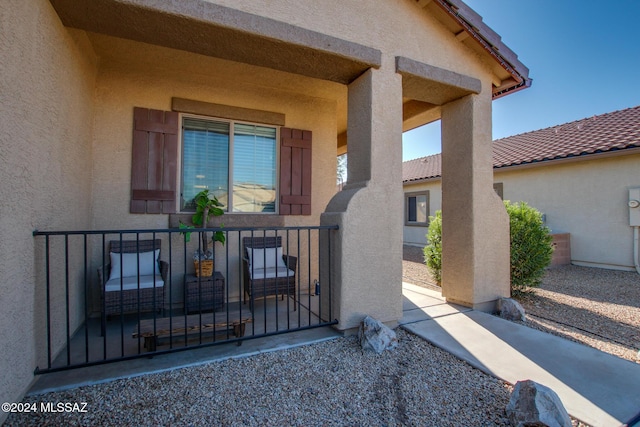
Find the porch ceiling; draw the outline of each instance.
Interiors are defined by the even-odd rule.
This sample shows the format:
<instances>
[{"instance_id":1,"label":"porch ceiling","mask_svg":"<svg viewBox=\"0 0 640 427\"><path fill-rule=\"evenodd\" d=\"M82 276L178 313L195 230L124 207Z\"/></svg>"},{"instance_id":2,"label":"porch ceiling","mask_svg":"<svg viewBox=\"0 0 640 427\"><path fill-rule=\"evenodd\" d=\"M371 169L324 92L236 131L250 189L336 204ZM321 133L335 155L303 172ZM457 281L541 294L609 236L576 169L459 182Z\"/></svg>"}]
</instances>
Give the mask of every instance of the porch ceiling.
<instances>
[{"instance_id":1,"label":"porch ceiling","mask_svg":"<svg viewBox=\"0 0 640 427\"><path fill-rule=\"evenodd\" d=\"M206 2L194 0L183 0L176 2L165 2L150 0L49 0L65 26L118 37L269 68L340 83L348 84L369 68L379 68L381 63L381 51L372 48L270 19Z\"/></svg>"},{"instance_id":2,"label":"porch ceiling","mask_svg":"<svg viewBox=\"0 0 640 427\"><path fill-rule=\"evenodd\" d=\"M467 95L481 93L481 82L477 79L403 57L396 57L396 71L402 75L403 101L403 131L410 130L422 125L439 119L441 112L440 106Z\"/></svg>"}]
</instances>

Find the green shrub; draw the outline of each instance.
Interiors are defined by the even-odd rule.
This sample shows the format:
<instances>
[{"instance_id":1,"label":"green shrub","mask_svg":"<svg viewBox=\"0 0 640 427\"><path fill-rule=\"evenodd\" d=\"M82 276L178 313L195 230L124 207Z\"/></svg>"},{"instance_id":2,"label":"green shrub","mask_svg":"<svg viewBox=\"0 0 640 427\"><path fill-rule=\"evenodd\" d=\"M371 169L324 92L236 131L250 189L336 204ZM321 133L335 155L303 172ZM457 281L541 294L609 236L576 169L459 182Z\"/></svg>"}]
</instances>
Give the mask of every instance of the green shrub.
<instances>
[{"instance_id":1,"label":"green shrub","mask_svg":"<svg viewBox=\"0 0 640 427\"><path fill-rule=\"evenodd\" d=\"M441 276L442 240L442 214L439 209L435 214L435 216L429 216L429 225L428 232L426 236L429 243L423 250L426 264L430 272L439 286L441 283Z\"/></svg>"},{"instance_id":2,"label":"green shrub","mask_svg":"<svg viewBox=\"0 0 640 427\"><path fill-rule=\"evenodd\" d=\"M546 267L550 264L553 250L550 232L543 222L541 213L524 202L512 203L504 201L505 206L510 218L510 271L511 293L516 294L524 293L540 285ZM428 244L424 249L425 261L429 270L439 285L441 281L442 241L442 216L441 211L437 211L435 216L430 216L430 224L427 235Z\"/></svg>"},{"instance_id":3,"label":"green shrub","mask_svg":"<svg viewBox=\"0 0 640 427\"><path fill-rule=\"evenodd\" d=\"M511 203L506 200L504 203L510 218L510 273L512 294L524 293L540 285L545 269L551 262L553 250L550 230L544 225L541 212L524 202Z\"/></svg>"}]
</instances>

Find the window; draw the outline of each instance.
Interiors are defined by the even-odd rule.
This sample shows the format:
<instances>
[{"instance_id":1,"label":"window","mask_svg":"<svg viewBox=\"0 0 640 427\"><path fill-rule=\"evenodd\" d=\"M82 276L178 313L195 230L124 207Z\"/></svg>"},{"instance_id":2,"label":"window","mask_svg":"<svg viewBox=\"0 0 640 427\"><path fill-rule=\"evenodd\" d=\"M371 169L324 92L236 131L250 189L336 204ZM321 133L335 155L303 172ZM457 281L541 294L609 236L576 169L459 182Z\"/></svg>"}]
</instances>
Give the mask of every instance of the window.
<instances>
[{"instance_id":1,"label":"window","mask_svg":"<svg viewBox=\"0 0 640 427\"><path fill-rule=\"evenodd\" d=\"M428 224L429 206L429 191L425 191L421 192L405 193L405 225L410 225L425 226Z\"/></svg>"},{"instance_id":2,"label":"window","mask_svg":"<svg viewBox=\"0 0 640 427\"><path fill-rule=\"evenodd\" d=\"M136 214L175 214L179 206L181 212L193 210L192 200L199 191L207 189L219 198L228 212L259 212L274 213L278 211L279 215L312 215L312 131L284 127L284 115L249 109L240 110L222 105L183 100L190 114L203 114L199 116L181 116L177 111L164 111L134 106L132 151L130 212ZM269 118L268 124L254 125L249 117ZM214 114L204 114L212 109L221 112L225 119L213 119ZM182 167L180 176L178 169L180 163Z\"/></svg>"},{"instance_id":3,"label":"window","mask_svg":"<svg viewBox=\"0 0 640 427\"><path fill-rule=\"evenodd\" d=\"M500 199L504 199L503 194L503 183L501 182L499 183L495 183L493 184L493 188L496 193L500 198Z\"/></svg>"},{"instance_id":4,"label":"window","mask_svg":"<svg viewBox=\"0 0 640 427\"><path fill-rule=\"evenodd\" d=\"M277 128L275 127L236 122L185 116L182 122L182 169L181 210L185 211L194 210L193 199L198 192L204 189L209 189L211 194L215 195L228 212L252 212L275 213L277 156L276 150Z\"/></svg>"}]
</instances>

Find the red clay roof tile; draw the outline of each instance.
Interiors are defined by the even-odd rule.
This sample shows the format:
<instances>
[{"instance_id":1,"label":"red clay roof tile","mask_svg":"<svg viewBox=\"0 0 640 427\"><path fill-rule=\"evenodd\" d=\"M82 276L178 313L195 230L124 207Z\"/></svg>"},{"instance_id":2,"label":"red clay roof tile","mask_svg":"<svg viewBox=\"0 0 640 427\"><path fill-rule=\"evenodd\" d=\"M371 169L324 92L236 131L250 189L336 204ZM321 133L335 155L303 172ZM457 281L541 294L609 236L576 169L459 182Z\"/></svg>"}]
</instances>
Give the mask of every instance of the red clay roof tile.
<instances>
[{"instance_id":1,"label":"red clay roof tile","mask_svg":"<svg viewBox=\"0 0 640 427\"><path fill-rule=\"evenodd\" d=\"M638 106L534 131L493 141L493 167L497 168L581 156L585 156L605 152L640 147L640 106ZM408 161L403 163L403 182L441 177L441 154L430 156Z\"/></svg>"}]
</instances>

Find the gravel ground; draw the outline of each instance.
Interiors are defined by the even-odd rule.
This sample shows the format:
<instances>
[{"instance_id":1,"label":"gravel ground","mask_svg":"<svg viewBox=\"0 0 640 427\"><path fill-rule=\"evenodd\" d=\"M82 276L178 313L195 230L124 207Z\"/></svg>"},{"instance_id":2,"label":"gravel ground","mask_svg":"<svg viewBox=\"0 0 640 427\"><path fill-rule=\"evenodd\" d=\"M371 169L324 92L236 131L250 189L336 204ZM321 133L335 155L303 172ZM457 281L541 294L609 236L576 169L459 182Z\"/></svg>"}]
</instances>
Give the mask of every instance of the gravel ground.
<instances>
[{"instance_id":1,"label":"gravel ground","mask_svg":"<svg viewBox=\"0 0 640 427\"><path fill-rule=\"evenodd\" d=\"M639 352L640 346L640 277L637 273L569 265L548 269L541 285L534 293L518 298L524 308L528 318L524 325L567 338L640 364ZM423 262L422 248L404 246L403 280L418 285L438 289Z\"/></svg>"},{"instance_id":2,"label":"gravel ground","mask_svg":"<svg viewBox=\"0 0 640 427\"><path fill-rule=\"evenodd\" d=\"M95 426L202 425L247 426L385 426L404 425L429 426L509 426L504 411L512 388L508 384L487 375L417 337L398 328L399 347L395 350L378 355L361 350L355 337L344 337L318 344L155 374L26 398L23 403L60 402L87 402L86 413L13 413L4 423L8 426L47 426L70 425ZM522 300L529 317L527 325L576 340L637 362L637 351L640 341L640 278L636 274L570 266L549 270L539 292ZM421 248L404 247L403 276L405 281L439 290L423 264ZM573 426L586 426L574 420Z\"/></svg>"},{"instance_id":3,"label":"gravel ground","mask_svg":"<svg viewBox=\"0 0 640 427\"><path fill-rule=\"evenodd\" d=\"M399 347L379 355L369 351L362 351L355 337L344 337L322 343L235 360L231 360L128 379L61 392L29 397L23 402L87 402L87 413L11 414L6 426L57 426L61 425L114 426L182 425L195 426L384 426L405 425L428 426L509 426L504 410L509 400L510 386L477 370L411 334L398 329Z\"/></svg>"},{"instance_id":4,"label":"gravel ground","mask_svg":"<svg viewBox=\"0 0 640 427\"><path fill-rule=\"evenodd\" d=\"M428 288L439 291L441 290L429 272L425 264L424 259L423 249L419 247L405 245L403 248L403 281Z\"/></svg>"},{"instance_id":5,"label":"gravel ground","mask_svg":"<svg viewBox=\"0 0 640 427\"><path fill-rule=\"evenodd\" d=\"M527 326L552 333L590 346L636 363L640 363L640 276L635 272L626 272L575 266L565 266L548 269L541 286L534 294L518 298L527 313Z\"/></svg>"}]
</instances>

